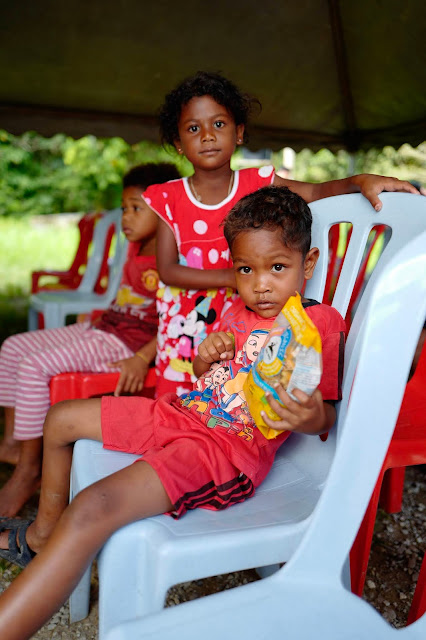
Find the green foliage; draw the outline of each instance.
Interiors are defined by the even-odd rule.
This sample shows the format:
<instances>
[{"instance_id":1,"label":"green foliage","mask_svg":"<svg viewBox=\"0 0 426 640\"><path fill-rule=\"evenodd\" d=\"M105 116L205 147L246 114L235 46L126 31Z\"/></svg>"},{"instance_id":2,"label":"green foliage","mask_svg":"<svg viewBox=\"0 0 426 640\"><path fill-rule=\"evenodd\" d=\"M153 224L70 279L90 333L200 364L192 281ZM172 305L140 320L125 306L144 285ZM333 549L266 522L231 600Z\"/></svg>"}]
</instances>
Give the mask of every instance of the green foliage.
<instances>
[{"instance_id":1,"label":"green foliage","mask_svg":"<svg viewBox=\"0 0 426 640\"><path fill-rule=\"evenodd\" d=\"M99 138L89 135L77 140L63 134L56 135L51 138L44 138L34 132L28 132L20 136L14 136L0 129L0 215L48 214L66 211L84 211L108 209L118 206L120 202L122 177L130 167L146 162L176 162L181 175L188 175L193 171L189 162L172 151L146 141L131 146L120 138ZM345 150L334 154L324 149L316 153L306 149L297 154L293 177L298 180L317 182L346 177L350 173L370 172L396 176L404 179L417 180L426 186L426 142L415 149L405 144L398 151L388 146L381 150L373 149L367 152L359 152L351 156ZM241 157L237 152L233 160L233 166L242 166Z\"/></svg>"},{"instance_id":2,"label":"green foliage","mask_svg":"<svg viewBox=\"0 0 426 640\"><path fill-rule=\"evenodd\" d=\"M183 176L190 173L190 165L186 161L180 162L178 156L153 143L143 142L131 146L119 137L106 139L88 136L75 140L63 134L59 134L51 138L44 138L34 132L29 132L19 136L14 136L0 129L0 215L47 214L62 212L100 210L113 208L120 205L122 176L130 167L145 162L176 162Z\"/></svg>"},{"instance_id":3,"label":"green foliage","mask_svg":"<svg viewBox=\"0 0 426 640\"><path fill-rule=\"evenodd\" d=\"M316 153L306 149L297 154L293 178L300 181L319 182L346 177L347 175L361 173L373 173L397 177L406 180L416 180L426 187L426 142L414 148L406 143L397 150L389 146L382 149L372 149L366 152L360 151L352 155L345 151L340 151L334 154L324 148Z\"/></svg>"}]
</instances>

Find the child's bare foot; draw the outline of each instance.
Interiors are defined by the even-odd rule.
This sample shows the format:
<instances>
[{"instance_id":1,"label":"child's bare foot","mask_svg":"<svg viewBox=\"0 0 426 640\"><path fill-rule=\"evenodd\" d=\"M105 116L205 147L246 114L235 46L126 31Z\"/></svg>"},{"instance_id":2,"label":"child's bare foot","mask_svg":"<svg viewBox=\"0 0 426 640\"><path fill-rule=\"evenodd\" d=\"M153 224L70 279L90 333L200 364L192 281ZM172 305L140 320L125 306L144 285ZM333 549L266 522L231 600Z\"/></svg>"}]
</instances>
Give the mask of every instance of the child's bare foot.
<instances>
[{"instance_id":1,"label":"child's bare foot","mask_svg":"<svg viewBox=\"0 0 426 640\"><path fill-rule=\"evenodd\" d=\"M18 463L20 452L20 443L15 440L8 440L4 439L0 444L0 462L8 463L14 465Z\"/></svg>"},{"instance_id":2,"label":"child's bare foot","mask_svg":"<svg viewBox=\"0 0 426 640\"><path fill-rule=\"evenodd\" d=\"M18 465L10 478L0 491L0 517L14 517L37 490L40 486L41 475L39 467L35 468L22 467Z\"/></svg>"}]
</instances>

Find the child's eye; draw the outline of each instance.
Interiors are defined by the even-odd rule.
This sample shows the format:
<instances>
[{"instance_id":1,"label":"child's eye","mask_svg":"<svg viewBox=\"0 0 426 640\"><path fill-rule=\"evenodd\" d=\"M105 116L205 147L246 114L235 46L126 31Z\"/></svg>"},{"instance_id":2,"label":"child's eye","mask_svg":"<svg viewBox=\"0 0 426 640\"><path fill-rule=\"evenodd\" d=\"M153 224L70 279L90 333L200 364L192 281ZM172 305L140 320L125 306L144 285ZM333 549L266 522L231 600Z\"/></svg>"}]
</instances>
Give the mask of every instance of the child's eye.
<instances>
[{"instance_id":1,"label":"child's eye","mask_svg":"<svg viewBox=\"0 0 426 640\"><path fill-rule=\"evenodd\" d=\"M192 133L196 133L199 129L198 125L191 125L188 129L188 131Z\"/></svg>"},{"instance_id":2,"label":"child's eye","mask_svg":"<svg viewBox=\"0 0 426 640\"><path fill-rule=\"evenodd\" d=\"M251 273L251 268L247 266L243 266L238 269L238 272L245 274L247 274Z\"/></svg>"},{"instance_id":3,"label":"child's eye","mask_svg":"<svg viewBox=\"0 0 426 640\"><path fill-rule=\"evenodd\" d=\"M272 270L276 272L280 272L284 270L285 268L284 264L278 263L274 265L273 264Z\"/></svg>"},{"instance_id":4,"label":"child's eye","mask_svg":"<svg viewBox=\"0 0 426 640\"><path fill-rule=\"evenodd\" d=\"M223 128L225 126L225 122L218 120L220 121L216 121L214 124L215 127L221 129L219 128Z\"/></svg>"}]
</instances>

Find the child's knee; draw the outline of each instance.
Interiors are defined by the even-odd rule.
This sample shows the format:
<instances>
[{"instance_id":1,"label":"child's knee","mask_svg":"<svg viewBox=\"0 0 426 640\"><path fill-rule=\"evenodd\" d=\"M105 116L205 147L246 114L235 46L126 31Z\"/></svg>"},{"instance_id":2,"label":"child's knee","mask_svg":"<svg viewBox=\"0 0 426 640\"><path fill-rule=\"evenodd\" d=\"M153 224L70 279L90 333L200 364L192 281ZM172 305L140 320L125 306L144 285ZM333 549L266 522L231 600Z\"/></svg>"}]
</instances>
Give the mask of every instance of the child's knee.
<instances>
[{"instance_id":1,"label":"child's knee","mask_svg":"<svg viewBox=\"0 0 426 640\"><path fill-rule=\"evenodd\" d=\"M90 528L101 523L107 523L109 517L118 510L120 501L117 497L114 491L111 491L100 482L88 487L75 496L68 509L68 516L72 525L79 530L86 527Z\"/></svg>"},{"instance_id":2,"label":"child's knee","mask_svg":"<svg viewBox=\"0 0 426 640\"><path fill-rule=\"evenodd\" d=\"M57 403L50 407L46 416L43 431L43 433L45 440L66 440L73 443L72 435L76 422L74 417L75 411L72 400L66 400Z\"/></svg>"}]
</instances>

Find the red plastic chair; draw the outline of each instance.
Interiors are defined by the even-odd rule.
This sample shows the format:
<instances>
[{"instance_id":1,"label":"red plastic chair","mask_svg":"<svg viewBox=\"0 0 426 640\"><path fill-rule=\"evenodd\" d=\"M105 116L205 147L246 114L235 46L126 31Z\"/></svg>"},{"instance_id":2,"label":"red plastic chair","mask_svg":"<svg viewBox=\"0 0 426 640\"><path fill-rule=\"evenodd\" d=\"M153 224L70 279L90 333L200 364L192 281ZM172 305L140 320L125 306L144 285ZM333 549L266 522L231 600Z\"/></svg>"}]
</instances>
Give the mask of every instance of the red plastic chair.
<instances>
[{"instance_id":1,"label":"red plastic chair","mask_svg":"<svg viewBox=\"0 0 426 640\"><path fill-rule=\"evenodd\" d=\"M50 384L50 399L52 405L60 401L75 399L84 399L108 394L113 392L119 379L119 372L103 373L95 373L73 372L56 375L52 378ZM155 368L151 367L145 380L144 389L138 394L147 397L154 397L156 382L156 377Z\"/></svg>"},{"instance_id":2,"label":"red plastic chair","mask_svg":"<svg viewBox=\"0 0 426 640\"><path fill-rule=\"evenodd\" d=\"M426 611L426 555L425 553L423 560L418 579L411 606L407 620L407 626L422 616Z\"/></svg>"},{"instance_id":3,"label":"red plastic chair","mask_svg":"<svg viewBox=\"0 0 426 640\"><path fill-rule=\"evenodd\" d=\"M32 272L32 278L31 293L36 293L40 291L63 289L76 289L80 284L84 270L87 264L89 249L93 236L95 223L101 214L93 213L87 213L79 220L78 225L80 237L78 247L72 263L69 269L65 271L45 270L41 270ZM55 281L42 284L39 282L44 276L51 278L55 278Z\"/></svg>"},{"instance_id":4,"label":"red plastic chair","mask_svg":"<svg viewBox=\"0 0 426 640\"><path fill-rule=\"evenodd\" d=\"M394 434L385 459L367 510L352 549L350 558L352 591L358 595L362 594L365 581L377 509L381 492L384 497L384 504L396 511L400 510L403 488L404 470L406 466L426 464L426 346L424 346L414 375L407 384ZM418 580L416 594L416 603L413 599L411 618L416 619L425 610L426 602L426 573L425 560ZM388 479L384 483L385 471Z\"/></svg>"},{"instance_id":5,"label":"red plastic chair","mask_svg":"<svg viewBox=\"0 0 426 640\"><path fill-rule=\"evenodd\" d=\"M32 278L31 293L33 294L41 291L72 290L79 288L88 261L96 222L102 217L103 213L87 213L80 220L78 224L80 235L79 245L70 268L66 271L44 270L36 271L32 272ZM108 260L112 241L115 229L111 226L106 236L102 261L97 279L93 290L98 294L102 295L106 291L108 282L109 268ZM38 328L44 328L44 321L43 314L38 313ZM56 281L42 284L39 282L43 277L56 278Z\"/></svg>"},{"instance_id":6,"label":"red plastic chair","mask_svg":"<svg viewBox=\"0 0 426 640\"><path fill-rule=\"evenodd\" d=\"M338 252L338 248L342 231L342 225L335 225L330 229L329 240L329 263L323 299L324 303L329 304L333 297L333 293L337 284L344 261L345 254L351 237L352 229L347 232L345 240L345 246L343 256L339 259ZM378 225L372 228L370 243L367 251L360 266L360 269L355 283L345 319L348 333L350 328L353 308L361 293L366 281L366 273L371 254L381 236L385 231L386 225Z\"/></svg>"}]
</instances>

